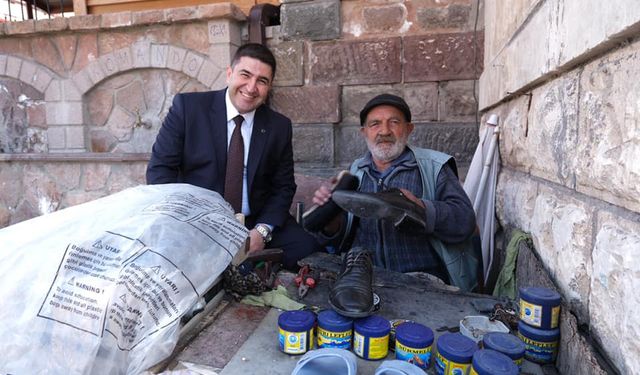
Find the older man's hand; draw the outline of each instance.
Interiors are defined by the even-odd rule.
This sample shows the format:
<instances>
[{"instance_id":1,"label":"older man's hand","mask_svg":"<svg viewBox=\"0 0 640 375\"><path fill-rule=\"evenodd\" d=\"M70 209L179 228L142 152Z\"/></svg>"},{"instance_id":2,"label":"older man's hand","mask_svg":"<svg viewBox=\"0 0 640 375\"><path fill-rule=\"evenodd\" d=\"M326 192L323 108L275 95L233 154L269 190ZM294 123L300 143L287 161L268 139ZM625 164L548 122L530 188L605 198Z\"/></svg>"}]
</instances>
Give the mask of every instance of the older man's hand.
<instances>
[{"instance_id":1,"label":"older man's hand","mask_svg":"<svg viewBox=\"0 0 640 375\"><path fill-rule=\"evenodd\" d=\"M408 190L404 189L400 188L402 189L399 189L405 196L407 198L418 205L423 208L426 208L424 202L420 199L416 197L413 193Z\"/></svg>"}]
</instances>

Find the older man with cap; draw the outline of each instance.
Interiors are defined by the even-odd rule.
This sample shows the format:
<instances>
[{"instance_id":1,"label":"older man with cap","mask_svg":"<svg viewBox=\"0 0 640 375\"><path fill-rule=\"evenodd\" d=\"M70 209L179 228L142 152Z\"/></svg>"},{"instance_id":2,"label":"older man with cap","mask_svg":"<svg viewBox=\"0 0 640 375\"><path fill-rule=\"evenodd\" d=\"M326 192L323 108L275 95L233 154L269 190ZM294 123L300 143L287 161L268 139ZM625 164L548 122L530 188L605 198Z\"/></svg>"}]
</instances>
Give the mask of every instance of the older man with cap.
<instances>
[{"instance_id":1,"label":"older man with cap","mask_svg":"<svg viewBox=\"0 0 640 375\"><path fill-rule=\"evenodd\" d=\"M339 234L342 250L351 249L346 254L342 271L331 292L330 301L335 309L347 316L362 317L372 313L371 264L400 272L426 272L437 276L446 282L468 291L475 288L478 261L472 250L471 237L475 229L475 216L472 205L459 182L455 160L450 156L434 150L409 146L408 139L414 128L409 107L403 99L394 95L385 94L373 97L360 112L361 132L369 152L352 163L349 173L357 178L356 191L343 190L322 186L315 192L313 200L318 207L334 204L349 212Z\"/></svg>"}]
</instances>

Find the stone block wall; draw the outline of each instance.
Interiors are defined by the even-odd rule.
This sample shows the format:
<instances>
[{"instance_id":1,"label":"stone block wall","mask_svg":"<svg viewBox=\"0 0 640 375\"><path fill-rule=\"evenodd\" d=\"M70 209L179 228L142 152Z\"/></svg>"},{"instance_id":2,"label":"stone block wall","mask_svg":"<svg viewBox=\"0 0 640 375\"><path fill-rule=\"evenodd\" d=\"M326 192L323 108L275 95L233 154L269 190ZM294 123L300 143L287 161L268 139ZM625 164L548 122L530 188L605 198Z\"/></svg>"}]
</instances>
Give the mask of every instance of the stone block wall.
<instances>
[{"instance_id":1,"label":"stone block wall","mask_svg":"<svg viewBox=\"0 0 640 375\"><path fill-rule=\"evenodd\" d=\"M61 209L83 203L115 193L126 188L146 183L144 176L148 157L131 155L106 158L57 158L29 160L17 160L0 163L0 223L2 227Z\"/></svg>"},{"instance_id":2,"label":"stone block wall","mask_svg":"<svg viewBox=\"0 0 640 375\"><path fill-rule=\"evenodd\" d=\"M580 374L601 375L613 373L612 367L608 365L606 359L594 348L589 337L582 334L578 321L567 302L563 301L561 305L560 320L560 327L562 334L559 344L560 352L558 360L563 374ZM519 287L543 287L558 291L545 267L526 240L519 243L517 260L516 275ZM542 374L553 374L558 373L557 369L552 365L546 365L542 367Z\"/></svg>"},{"instance_id":3,"label":"stone block wall","mask_svg":"<svg viewBox=\"0 0 640 375\"><path fill-rule=\"evenodd\" d=\"M246 30L246 16L230 3L170 9L83 16L0 24L0 228L26 219L101 197L145 182L145 170L152 144L176 93L224 88L226 84L226 69Z\"/></svg>"},{"instance_id":4,"label":"stone block wall","mask_svg":"<svg viewBox=\"0 0 640 375\"><path fill-rule=\"evenodd\" d=\"M497 113L501 119L500 149L502 166L497 193L497 213L501 224L520 228L532 235L536 254L563 296L565 309L561 329L564 343L575 343L562 345L557 365L561 373L572 373L588 364L595 366L589 373L604 373L609 367L621 374L640 373L638 330L640 319L635 311L640 302L640 200L640 170L637 162L640 158L640 86L637 82L640 57L640 3L633 1L606 2L574 0L520 2L516 8L499 1L486 1L486 23L485 66L480 85L480 103L484 114ZM607 358L601 363L584 360L593 357L593 349ZM595 349L588 348L588 343L595 343Z\"/></svg>"},{"instance_id":5,"label":"stone block wall","mask_svg":"<svg viewBox=\"0 0 640 375\"><path fill-rule=\"evenodd\" d=\"M0 227L103 196L144 182L144 171L154 139L176 93L224 88L225 71L236 48L247 41L247 17L231 3L190 7L82 16L0 24ZM268 43L276 55L279 67L270 104L294 120L294 153L297 173L325 177L348 165L367 149L360 135L358 113L366 101L383 91L403 95L412 108L416 128L411 143L447 152L457 157L463 176L477 143L475 81L482 69L483 24L476 0L347 1L329 0L281 0L281 26L270 27Z\"/></svg>"},{"instance_id":6,"label":"stone block wall","mask_svg":"<svg viewBox=\"0 0 640 375\"><path fill-rule=\"evenodd\" d=\"M48 153L85 152L147 153L176 92L201 91L225 86L225 70L228 65L231 51L241 44L240 31L244 17L236 8L227 4L196 7L193 14L184 14L183 7L170 10L72 17L64 20L55 29L42 32L31 30L18 36L11 24L6 25L5 35L0 35L0 72L6 89L2 100L17 98L15 105L4 105L5 110L26 107L27 120L24 124L30 134L38 134L39 144L32 135L32 141L14 142L3 127L0 136L0 147L6 153L33 153L35 146ZM16 124L11 118L3 117L3 125ZM36 25L47 20L34 22L27 21L15 23Z\"/></svg>"},{"instance_id":7,"label":"stone block wall","mask_svg":"<svg viewBox=\"0 0 640 375\"><path fill-rule=\"evenodd\" d=\"M366 146L359 133L359 112L367 101L378 94L387 92L403 96L411 107L416 128L410 142L418 146L436 149L454 155L464 174L478 142L476 119L476 98L474 81L482 70L483 48L482 11L476 25L476 0L436 1L429 0L403 1L283 0L281 8L281 25L273 28L268 44L276 54L279 64L272 101L274 107L291 118L294 123L294 153L297 171L309 174L328 174L345 167L366 151Z\"/></svg>"}]
</instances>

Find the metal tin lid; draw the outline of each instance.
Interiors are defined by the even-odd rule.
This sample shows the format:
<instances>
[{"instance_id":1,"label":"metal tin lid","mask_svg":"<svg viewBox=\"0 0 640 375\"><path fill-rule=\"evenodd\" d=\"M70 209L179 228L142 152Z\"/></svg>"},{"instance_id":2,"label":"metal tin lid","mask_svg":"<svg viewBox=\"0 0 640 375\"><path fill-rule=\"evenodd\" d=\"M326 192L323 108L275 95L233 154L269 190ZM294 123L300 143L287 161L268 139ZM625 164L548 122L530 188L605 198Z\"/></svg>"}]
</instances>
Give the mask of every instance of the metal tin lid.
<instances>
[{"instance_id":1,"label":"metal tin lid","mask_svg":"<svg viewBox=\"0 0 640 375\"><path fill-rule=\"evenodd\" d=\"M278 320L278 324L280 328L286 331L291 332L302 332L310 330L315 324L315 314L310 311L303 311L298 310L294 311L286 311L280 314Z\"/></svg>"},{"instance_id":2,"label":"metal tin lid","mask_svg":"<svg viewBox=\"0 0 640 375\"><path fill-rule=\"evenodd\" d=\"M433 344L434 338L433 332L430 328L418 323L411 322L407 322L399 325L396 329L396 340L406 346L413 348L425 348Z\"/></svg>"},{"instance_id":3,"label":"metal tin lid","mask_svg":"<svg viewBox=\"0 0 640 375\"><path fill-rule=\"evenodd\" d=\"M373 315L368 317L356 320L354 323L354 330L359 333L365 336L382 337L388 335L390 331L391 327L389 321L377 315Z\"/></svg>"},{"instance_id":4,"label":"metal tin lid","mask_svg":"<svg viewBox=\"0 0 640 375\"><path fill-rule=\"evenodd\" d=\"M471 363L474 352L479 349L475 342L459 333L445 333L438 338L437 345L438 353L444 357L456 363Z\"/></svg>"},{"instance_id":5,"label":"metal tin lid","mask_svg":"<svg viewBox=\"0 0 640 375\"><path fill-rule=\"evenodd\" d=\"M525 350L525 344L519 338L512 334L496 332L484 334L483 341L483 347L486 349L491 349L502 353L514 360L520 359L524 356Z\"/></svg>"},{"instance_id":6,"label":"metal tin lid","mask_svg":"<svg viewBox=\"0 0 640 375\"><path fill-rule=\"evenodd\" d=\"M330 331L338 332L342 332L347 331L352 329L353 325L353 319L343 316L339 314L333 310L323 310L318 315L318 324L320 328Z\"/></svg>"},{"instance_id":7,"label":"metal tin lid","mask_svg":"<svg viewBox=\"0 0 640 375\"><path fill-rule=\"evenodd\" d=\"M519 288L520 298L532 303L548 306L559 306L561 301L561 295L555 291L548 288L540 287L526 287L524 288Z\"/></svg>"},{"instance_id":8,"label":"metal tin lid","mask_svg":"<svg viewBox=\"0 0 640 375\"><path fill-rule=\"evenodd\" d=\"M480 375L517 375L519 372L518 366L507 356L497 351L488 349L482 349L474 352L472 363L473 369Z\"/></svg>"}]
</instances>

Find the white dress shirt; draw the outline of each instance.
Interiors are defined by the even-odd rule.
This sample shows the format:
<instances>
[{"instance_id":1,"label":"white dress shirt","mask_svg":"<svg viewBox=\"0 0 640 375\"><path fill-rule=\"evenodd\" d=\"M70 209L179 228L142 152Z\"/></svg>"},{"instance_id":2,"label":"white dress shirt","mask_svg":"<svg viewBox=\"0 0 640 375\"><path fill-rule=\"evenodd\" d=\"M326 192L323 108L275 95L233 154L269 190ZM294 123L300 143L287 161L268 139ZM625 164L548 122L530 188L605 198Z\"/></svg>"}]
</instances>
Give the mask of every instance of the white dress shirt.
<instances>
[{"instance_id":1,"label":"white dress shirt","mask_svg":"<svg viewBox=\"0 0 640 375\"><path fill-rule=\"evenodd\" d=\"M230 100L228 89L225 96L227 119L227 149L228 149L233 131L236 125L233 119L239 114L243 116L244 120L241 126L241 131L244 147L243 188L241 213L247 216L251 214L248 200L247 175L247 166L250 143L252 133L255 114L255 110L242 114L239 113Z\"/></svg>"}]
</instances>

